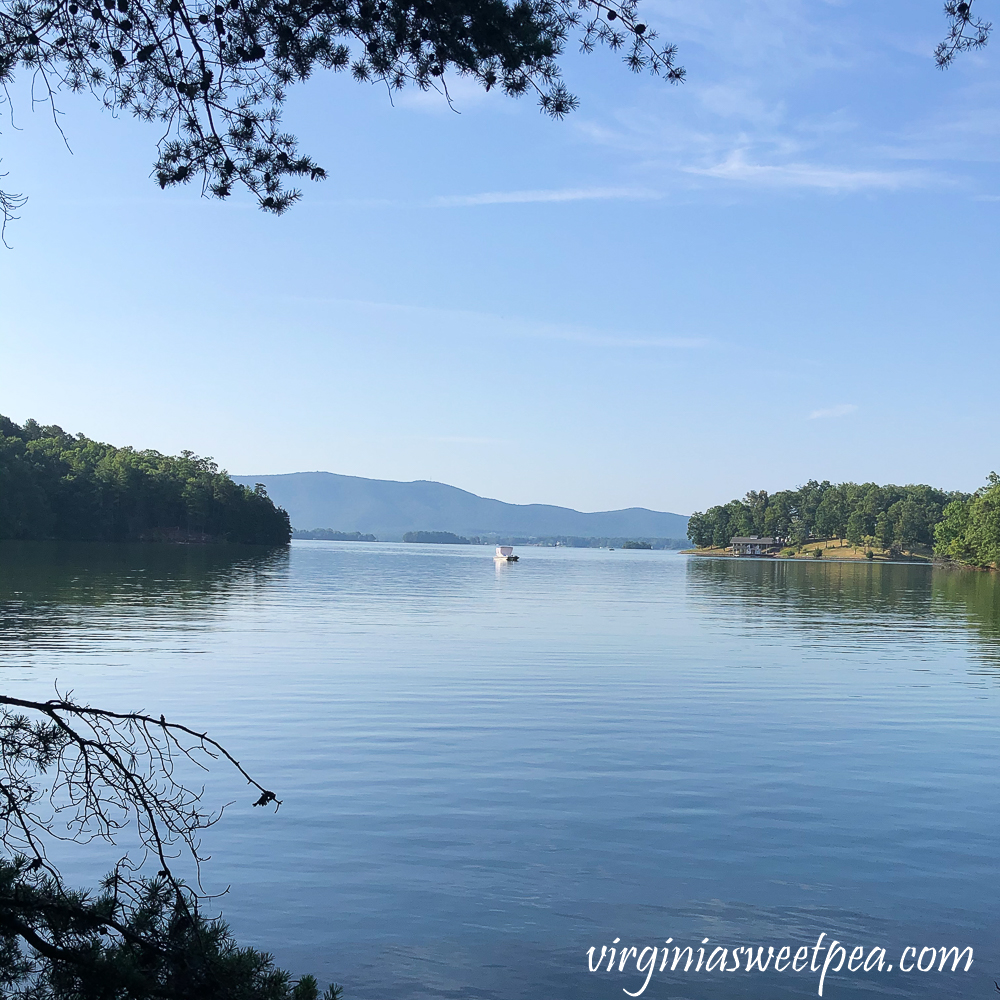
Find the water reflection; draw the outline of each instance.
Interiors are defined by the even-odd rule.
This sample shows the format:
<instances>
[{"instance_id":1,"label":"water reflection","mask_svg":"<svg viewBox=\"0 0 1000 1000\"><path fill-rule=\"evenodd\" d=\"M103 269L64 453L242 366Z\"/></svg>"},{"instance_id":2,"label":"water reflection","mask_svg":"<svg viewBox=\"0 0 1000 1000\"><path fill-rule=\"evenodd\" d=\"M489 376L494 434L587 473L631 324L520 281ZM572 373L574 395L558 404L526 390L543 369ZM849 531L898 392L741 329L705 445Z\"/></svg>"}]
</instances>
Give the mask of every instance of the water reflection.
<instances>
[{"instance_id":1,"label":"water reflection","mask_svg":"<svg viewBox=\"0 0 1000 1000\"><path fill-rule=\"evenodd\" d=\"M927 565L817 562L813 563L785 560L767 560L692 558L687 563L688 580L696 593L717 600L739 601L757 607L808 614L848 615L870 620L888 615L924 616L930 611L933 571Z\"/></svg>"},{"instance_id":2,"label":"water reflection","mask_svg":"<svg viewBox=\"0 0 1000 1000\"><path fill-rule=\"evenodd\" d=\"M1000 640L1000 576L994 573L965 570L944 570L934 573L932 580L935 600L941 605L963 616L993 642Z\"/></svg>"},{"instance_id":3,"label":"water reflection","mask_svg":"<svg viewBox=\"0 0 1000 1000\"><path fill-rule=\"evenodd\" d=\"M689 595L703 613L732 622L735 615L742 628L770 629L780 620L782 629L809 630L836 625L841 641L852 635L856 638L899 638L902 633L919 639L920 631L933 628L938 639L946 638L942 631L953 630L956 638L977 640L978 654L1000 665L1000 578L995 574L914 564L807 562L772 560L690 558L686 568Z\"/></svg>"},{"instance_id":4,"label":"water reflection","mask_svg":"<svg viewBox=\"0 0 1000 1000\"><path fill-rule=\"evenodd\" d=\"M103 638L101 620L113 621L116 629L127 628L130 620L143 630L158 622L191 629L215 617L228 599L253 593L288 572L288 550L230 545L132 545L124 544L0 541L0 648L63 646Z\"/></svg>"},{"instance_id":5,"label":"water reflection","mask_svg":"<svg viewBox=\"0 0 1000 1000\"><path fill-rule=\"evenodd\" d=\"M145 706L205 727L265 775L286 801L279 813L262 817L242 796L211 835L212 887L234 886L223 907L241 939L276 952L282 964L344 982L354 1000L501 997L513 1000L611 1000L624 984L586 972L586 947L613 940L814 941L820 932L871 943L963 943L977 948L971 978L840 978L827 994L848 1000L876 996L947 1000L989 993L1000 958L993 928L1000 752L995 736L1000 618L998 577L918 566L687 559L674 553L525 550L518 565L491 568L492 553L471 547L303 542L278 555L225 549L0 547L0 663L38 665L3 680L42 695L55 675L95 703ZM656 980L644 996L782 998L815 996L816 979Z\"/></svg>"}]
</instances>

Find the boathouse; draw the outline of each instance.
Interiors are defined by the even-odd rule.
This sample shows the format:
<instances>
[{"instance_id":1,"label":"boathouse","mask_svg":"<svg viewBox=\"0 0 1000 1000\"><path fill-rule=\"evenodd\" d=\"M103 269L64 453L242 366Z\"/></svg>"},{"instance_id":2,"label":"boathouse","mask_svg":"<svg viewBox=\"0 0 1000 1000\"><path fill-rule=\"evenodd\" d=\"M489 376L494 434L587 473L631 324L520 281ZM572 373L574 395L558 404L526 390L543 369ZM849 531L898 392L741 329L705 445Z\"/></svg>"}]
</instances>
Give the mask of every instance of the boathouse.
<instances>
[{"instance_id":1,"label":"boathouse","mask_svg":"<svg viewBox=\"0 0 1000 1000\"><path fill-rule=\"evenodd\" d=\"M745 537L733 536L730 545L733 556L768 556L776 554L781 546L781 540L777 538L753 536Z\"/></svg>"}]
</instances>

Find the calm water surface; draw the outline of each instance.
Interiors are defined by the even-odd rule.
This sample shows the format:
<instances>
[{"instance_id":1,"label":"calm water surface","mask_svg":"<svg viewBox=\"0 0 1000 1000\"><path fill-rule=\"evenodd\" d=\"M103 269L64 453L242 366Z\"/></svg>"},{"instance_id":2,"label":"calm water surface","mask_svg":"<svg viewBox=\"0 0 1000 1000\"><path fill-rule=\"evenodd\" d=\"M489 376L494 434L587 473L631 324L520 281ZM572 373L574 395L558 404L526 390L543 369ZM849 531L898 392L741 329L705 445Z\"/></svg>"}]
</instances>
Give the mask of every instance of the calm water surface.
<instances>
[{"instance_id":1,"label":"calm water surface","mask_svg":"<svg viewBox=\"0 0 1000 1000\"><path fill-rule=\"evenodd\" d=\"M284 966L344 983L348 1000L435 998L615 998L640 987L642 976L588 972L586 950L593 945L700 945L813 945L820 932L851 945L884 946L894 970L829 977L823 996L987 997L1000 973L996 920L1000 867L1000 586L996 577L913 566L706 560L662 552L522 549L519 564L499 566L481 547L299 542L279 555L200 549L0 545L0 663L8 692L47 698L55 682L94 704L150 710L208 728L285 801L277 815L250 809L248 792L219 769L209 794L237 803L207 838L209 888L233 887L221 905L240 938L272 951ZM654 973L644 997L777 999L816 996L818 974ZM970 973L902 973L895 967L903 947L953 945L976 949ZM90 856L68 862L80 883L93 882L101 862Z\"/></svg>"}]
</instances>

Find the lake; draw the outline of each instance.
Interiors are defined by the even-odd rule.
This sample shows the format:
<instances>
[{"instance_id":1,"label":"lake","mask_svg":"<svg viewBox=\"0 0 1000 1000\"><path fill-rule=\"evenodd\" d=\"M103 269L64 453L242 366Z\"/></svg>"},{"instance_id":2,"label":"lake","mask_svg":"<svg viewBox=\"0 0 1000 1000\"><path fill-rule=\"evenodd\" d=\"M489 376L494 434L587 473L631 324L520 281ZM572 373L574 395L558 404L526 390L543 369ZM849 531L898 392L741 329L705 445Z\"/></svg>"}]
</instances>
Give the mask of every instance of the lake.
<instances>
[{"instance_id":1,"label":"lake","mask_svg":"<svg viewBox=\"0 0 1000 1000\"><path fill-rule=\"evenodd\" d=\"M995 917L1000 890L1000 583L996 576L921 566L705 559L668 552L521 548L519 563L496 565L485 547L298 542L279 554L216 548L0 544L0 664L9 694L45 699L58 687L105 708L142 709L207 729L284 801L278 813L251 809L247 788L219 766L210 777L209 796L235 804L207 835L206 887L232 890L218 903L241 940L273 952L283 966L344 984L347 1000L616 998L643 986L633 955L625 972L588 971L588 948L662 947L727 948L754 946L814 947L820 933L868 956L884 947L884 968L827 974L824 997L987 997L1000 973ZM777 999L817 996L820 972L684 970L653 970L643 997ZM969 972L915 968L923 948L975 948ZM66 856L66 875L92 885L105 859L85 848Z\"/></svg>"}]
</instances>

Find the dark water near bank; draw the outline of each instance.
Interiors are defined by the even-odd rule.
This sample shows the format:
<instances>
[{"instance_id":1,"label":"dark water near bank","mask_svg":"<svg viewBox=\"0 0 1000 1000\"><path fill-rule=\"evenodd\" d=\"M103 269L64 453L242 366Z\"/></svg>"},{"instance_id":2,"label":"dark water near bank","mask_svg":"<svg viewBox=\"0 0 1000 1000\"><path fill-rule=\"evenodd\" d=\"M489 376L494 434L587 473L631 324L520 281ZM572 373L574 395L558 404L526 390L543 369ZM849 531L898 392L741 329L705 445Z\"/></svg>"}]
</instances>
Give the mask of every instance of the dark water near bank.
<instances>
[{"instance_id":1,"label":"dark water near bank","mask_svg":"<svg viewBox=\"0 0 1000 1000\"><path fill-rule=\"evenodd\" d=\"M0 546L0 662L6 691L45 698L56 682L95 704L152 710L208 728L285 800L277 815L250 809L248 792L219 769L209 793L237 804L208 836L207 885L233 888L221 905L241 939L274 951L282 965L344 983L348 1000L405 1000L422 997L613 999L640 988L642 975L587 972L588 947L673 944L812 946L821 932L853 947L884 947L893 971L830 975L823 996L988 997L1000 972L995 916L1000 896L1000 585L996 577L911 566L687 559L675 553L522 549L520 564L497 566L481 548L301 541L281 555L189 548ZM819 973L695 972L655 972L644 997L766 999L816 996ZM972 945L976 959L969 973L898 971L899 954L908 946ZM81 859L70 866L81 882L99 874Z\"/></svg>"}]
</instances>

